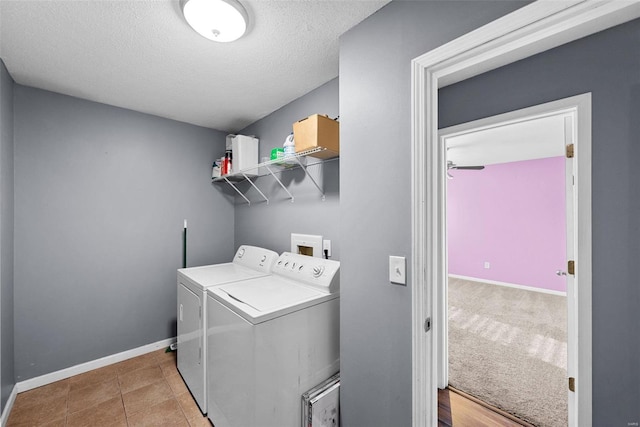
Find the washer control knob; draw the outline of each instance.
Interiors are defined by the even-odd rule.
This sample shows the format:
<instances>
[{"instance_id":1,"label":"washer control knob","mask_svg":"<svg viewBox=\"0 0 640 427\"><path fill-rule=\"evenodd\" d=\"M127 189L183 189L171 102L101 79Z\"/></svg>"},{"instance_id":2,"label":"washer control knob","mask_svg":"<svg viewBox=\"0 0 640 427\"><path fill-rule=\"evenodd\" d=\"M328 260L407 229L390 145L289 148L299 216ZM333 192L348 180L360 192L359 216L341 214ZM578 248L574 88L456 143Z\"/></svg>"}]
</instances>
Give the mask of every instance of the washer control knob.
<instances>
[{"instance_id":1,"label":"washer control knob","mask_svg":"<svg viewBox=\"0 0 640 427\"><path fill-rule=\"evenodd\" d=\"M262 260L261 258L261 262L262 262L266 261L266 257L267 259L266 255L263 255Z\"/></svg>"},{"instance_id":2,"label":"washer control knob","mask_svg":"<svg viewBox=\"0 0 640 427\"><path fill-rule=\"evenodd\" d=\"M242 248L238 251L238 258L242 258L245 252L245 250L246 249Z\"/></svg>"},{"instance_id":3,"label":"washer control knob","mask_svg":"<svg viewBox=\"0 0 640 427\"><path fill-rule=\"evenodd\" d=\"M284 267L287 267L289 263L288 260L286 263L285 261Z\"/></svg>"},{"instance_id":4,"label":"washer control knob","mask_svg":"<svg viewBox=\"0 0 640 427\"><path fill-rule=\"evenodd\" d=\"M318 266L315 266L313 269L313 277L319 278L323 273L324 271L324 266L320 266L322 265Z\"/></svg>"},{"instance_id":5,"label":"washer control knob","mask_svg":"<svg viewBox=\"0 0 640 427\"><path fill-rule=\"evenodd\" d=\"M292 264L292 269L295 269L296 264L294 261Z\"/></svg>"},{"instance_id":6,"label":"washer control knob","mask_svg":"<svg viewBox=\"0 0 640 427\"><path fill-rule=\"evenodd\" d=\"M303 265L300 265L298 269L300 271L302 271L303 267Z\"/></svg>"}]
</instances>

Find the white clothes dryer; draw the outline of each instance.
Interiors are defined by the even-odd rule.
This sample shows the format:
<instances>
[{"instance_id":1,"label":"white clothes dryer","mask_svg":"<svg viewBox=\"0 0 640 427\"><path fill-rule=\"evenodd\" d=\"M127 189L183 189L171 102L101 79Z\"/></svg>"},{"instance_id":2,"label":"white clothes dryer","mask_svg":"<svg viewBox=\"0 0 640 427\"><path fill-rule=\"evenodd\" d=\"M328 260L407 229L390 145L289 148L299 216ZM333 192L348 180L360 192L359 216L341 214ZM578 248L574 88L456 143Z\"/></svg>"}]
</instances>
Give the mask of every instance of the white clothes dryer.
<instances>
[{"instance_id":1,"label":"white clothes dryer","mask_svg":"<svg viewBox=\"0 0 640 427\"><path fill-rule=\"evenodd\" d=\"M232 262L177 270L177 307L178 311L177 334L177 367L185 382L203 414L207 413L207 366L206 362L207 348L206 322L207 316L207 307L206 290L210 287L269 275L274 264L278 257L277 253L267 249L244 245L238 248Z\"/></svg>"},{"instance_id":2,"label":"white clothes dryer","mask_svg":"<svg viewBox=\"0 0 640 427\"><path fill-rule=\"evenodd\" d=\"M284 252L278 259L270 276L210 288L207 292L208 306L208 417L216 427L245 427L250 426L299 427L302 409L300 397L303 393L339 371L339 262Z\"/></svg>"}]
</instances>

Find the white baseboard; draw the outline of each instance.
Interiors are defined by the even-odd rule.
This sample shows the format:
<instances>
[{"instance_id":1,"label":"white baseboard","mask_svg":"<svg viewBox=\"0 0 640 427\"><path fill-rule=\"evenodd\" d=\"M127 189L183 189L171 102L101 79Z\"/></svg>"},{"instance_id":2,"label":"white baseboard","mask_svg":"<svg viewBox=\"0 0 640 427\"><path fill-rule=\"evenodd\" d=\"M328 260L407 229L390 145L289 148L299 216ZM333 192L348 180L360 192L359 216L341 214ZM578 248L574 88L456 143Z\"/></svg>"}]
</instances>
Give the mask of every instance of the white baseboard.
<instances>
[{"instance_id":1,"label":"white baseboard","mask_svg":"<svg viewBox=\"0 0 640 427\"><path fill-rule=\"evenodd\" d=\"M8 398L6 403L2 409L2 413L0 417L0 426L5 427L8 421L9 415L14 403L18 392L15 384Z\"/></svg>"},{"instance_id":2,"label":"white baseboard","mask_svg":"<svg viewBox=\"0 0 640 427\"><path fill-rule=\"evenodd\" d=\"M449 277L478 282L496 285L514 288L524 290L537 292L551 294L561 296L566 296L566 292L559 291L533 287L503 282L490 280L471 277L452 274L448 274Z\"/></svg>"},{"instance_id":3,"label":"white baseboard","mask_svg":"<svg viewBox=\"0 0 640 427\"><path fill-rule=\"evenodd\" d=\"M14 388L18 393L26 391L83 373L119 362L167 347L176 341L174 337L122 352L91 361L57 371L37 377L18 382Z\"/></svg>"}]
</instances>

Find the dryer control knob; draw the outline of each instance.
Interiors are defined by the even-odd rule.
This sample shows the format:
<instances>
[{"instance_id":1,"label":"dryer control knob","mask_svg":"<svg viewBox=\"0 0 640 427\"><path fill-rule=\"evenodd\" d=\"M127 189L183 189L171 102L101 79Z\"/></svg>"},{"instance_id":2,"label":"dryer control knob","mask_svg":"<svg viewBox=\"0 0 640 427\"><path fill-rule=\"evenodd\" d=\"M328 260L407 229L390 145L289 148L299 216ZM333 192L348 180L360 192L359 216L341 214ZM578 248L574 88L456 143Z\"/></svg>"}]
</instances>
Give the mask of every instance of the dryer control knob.
<instances>
[{"instance_id":1,"label":"dryer control knob","mask_svg":"<svg viewBox=\"0 0 640 427\"><path fill-rule=\"evenodd\" d=\"M313 276L317 278L321 276L323 274L324 270L324 266L317 266L313 268Z\"/></svg>"},{"instance_id":2,"label":"dryer control knob","mask_svg":"<svg viewBox=\"0 0 640 427\"><path fill-rule=\"evenodd\" d=\"M238 258L242 258L245 252L245 250L246 249L242 248L238 251Z\"/></svg>"}]
</instances>

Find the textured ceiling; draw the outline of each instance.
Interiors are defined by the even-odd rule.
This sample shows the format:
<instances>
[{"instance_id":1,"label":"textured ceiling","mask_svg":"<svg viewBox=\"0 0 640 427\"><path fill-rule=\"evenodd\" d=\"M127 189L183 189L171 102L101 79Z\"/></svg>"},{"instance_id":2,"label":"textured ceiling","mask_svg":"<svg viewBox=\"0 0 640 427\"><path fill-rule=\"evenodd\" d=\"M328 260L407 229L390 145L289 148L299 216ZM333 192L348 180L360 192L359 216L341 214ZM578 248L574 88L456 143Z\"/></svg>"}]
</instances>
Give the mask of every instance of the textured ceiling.
<instances>
[{"instance_id":1,"label":"textured ceiling","mask_svg":"<svg viewBox=\"0 0 640 427\"><path fill-rule=\"evenodd\" d=\"M224 44L207 40L193 31L185 21L178 0L100 0L80 1L74 0L22 1L0 0L0 56L17 83L230 132L237 131L337 76L339 36L382 7L390 0L242 0L250 18L249 33L236 42Z\"/></svg>"}]
</instances>

